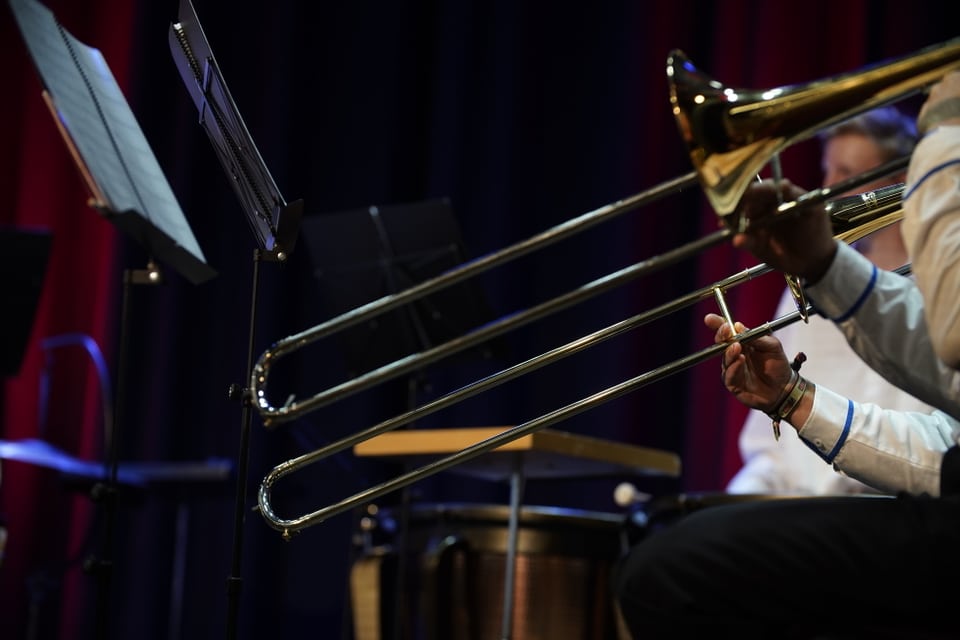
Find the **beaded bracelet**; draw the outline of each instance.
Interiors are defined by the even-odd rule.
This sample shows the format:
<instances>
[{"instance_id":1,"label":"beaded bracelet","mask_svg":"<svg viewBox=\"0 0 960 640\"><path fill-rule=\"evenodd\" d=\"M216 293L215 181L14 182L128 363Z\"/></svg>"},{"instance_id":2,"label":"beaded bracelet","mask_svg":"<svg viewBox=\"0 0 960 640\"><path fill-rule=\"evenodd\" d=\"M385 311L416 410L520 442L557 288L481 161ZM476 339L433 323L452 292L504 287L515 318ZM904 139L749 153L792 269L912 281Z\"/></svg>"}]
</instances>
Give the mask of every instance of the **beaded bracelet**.
<instances>
[{"instance_id":1,"label":"beaded bracelet","mask_svg":"<svg viewBox=\"0 0 960 640\"><path fill-rule=\"evenodd\" d=\"M796 407L803 395L808 385L807 380L798 374L799 370L806 359L806 355L800 351L795 357L791 365L792 372L790 381L784 387L783 391L767 415L771 418L775 440L779 441L780 433L780 422L788 417Z\"/></svg>"}]
</instances>

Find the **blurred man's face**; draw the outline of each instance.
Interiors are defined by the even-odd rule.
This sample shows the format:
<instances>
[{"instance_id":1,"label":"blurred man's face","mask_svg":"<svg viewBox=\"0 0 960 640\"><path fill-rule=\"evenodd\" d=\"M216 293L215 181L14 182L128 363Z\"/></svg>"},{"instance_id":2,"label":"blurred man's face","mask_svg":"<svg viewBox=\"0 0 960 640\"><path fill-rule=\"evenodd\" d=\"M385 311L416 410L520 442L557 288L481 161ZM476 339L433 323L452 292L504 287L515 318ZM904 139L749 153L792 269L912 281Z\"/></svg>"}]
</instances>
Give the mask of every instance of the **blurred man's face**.
<instances>
[{"instance_id":1,"label":"blurred man's face","mask_svg":"<svg viewBox=\"0 0 960 640\"><path fill-rule=\"evenodd\" d=\"M852 133L838 135L831 138L825 144L822 156L823 186L831 185L881 165L885 160L876 144L866 135ZM862 192L902 181L902 174L885 177L857 188L849 193Z\"/></svg>"}]
</instances>

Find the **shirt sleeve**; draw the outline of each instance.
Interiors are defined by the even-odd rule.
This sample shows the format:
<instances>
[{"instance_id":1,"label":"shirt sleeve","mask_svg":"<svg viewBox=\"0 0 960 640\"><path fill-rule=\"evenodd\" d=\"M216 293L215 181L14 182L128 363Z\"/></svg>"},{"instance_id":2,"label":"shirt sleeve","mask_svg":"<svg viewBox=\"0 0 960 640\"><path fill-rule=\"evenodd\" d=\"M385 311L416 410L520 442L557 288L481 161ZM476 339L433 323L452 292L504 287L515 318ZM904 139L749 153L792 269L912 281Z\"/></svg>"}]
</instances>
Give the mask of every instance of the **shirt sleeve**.
<instances>
[{"instance_id":1,"label":"shirt sleeve","mask_svg":"<svg viewBox=\"0 0 960 640\"><path fill-rule=\"evenodd\" d=\"M882 491L894 492L903 491L915 494L926 493L935 496L940 492L940 470L943 454L960 436L960 422L939 410L928 413L885 410L875 405L857 403L818 385L815 395L813 410L798 432L823 459L848 475Z\"/></svg>"},{"instance_id":2,"label":"shirt sleeve","mask_svg":"<svg viewBox=\"0 0 960 640\"><path fill-rule=\"evenodd\" d=\"M955 369L960 368L960 126L943 126L932 131L920 142L911 158L904 197L904 219L902 230L906 247L911 258L916 281L926 303L926 318L933 346L942 361Z\"/></svg>"},{"instance_id":3,"label":"shirt sleeve","mask_svg":"<svg viewBox=\"0 0 960 640\"><path fill-rule=\"evenodd\" d=\"M855 402L823 386L816 386L813 410L798 432L824 459L849 475L882 491L939 494L940 470L944 452L960 439L960 374L939 357L931 338L920 288L912 279L878 269L864 257L844 243L839 243L835 259L822 279L807 288L807 294L819 313L835 322L859 356L890 382L937 408L931 412L887 411L874 404Z\"/></svg>"},{"instance_id":4,"label":"shirt sleeve","mask_svg":"<svg viewBox=\"0 0 960 640\"><path fill-rule=\"evenodd\" d=\"M960 373L940 360L933 347L924 314L924 303L919 289L912 279L879 269L854 249L843 243L839 243L837 254L824 277L814 285L807 287L807 295L819 313L837 324L854 350L876 371L893 384L956 418L960 417Z\"/></svg>"}]
</instances>

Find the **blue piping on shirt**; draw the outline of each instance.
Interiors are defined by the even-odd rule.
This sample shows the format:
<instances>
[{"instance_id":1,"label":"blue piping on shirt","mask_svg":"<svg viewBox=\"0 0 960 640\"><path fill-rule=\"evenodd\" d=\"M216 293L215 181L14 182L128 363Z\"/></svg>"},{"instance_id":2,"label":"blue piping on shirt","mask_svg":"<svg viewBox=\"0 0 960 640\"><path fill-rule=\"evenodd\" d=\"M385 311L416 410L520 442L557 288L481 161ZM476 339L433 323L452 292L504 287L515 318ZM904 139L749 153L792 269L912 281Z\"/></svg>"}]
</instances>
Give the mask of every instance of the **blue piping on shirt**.
<instances>
[{"instance_id":1,"label":"blue piping on shirt","mask_svg":"<svg viewBox=\"0 0 960 640\"><path fill-rule=\"evenodd\" d=\"M934 174L952 165L960 163L960 159L954 159L936 166L927 172L916 181L908 191L903 194L902 199L904 201L911 197L924 182Z\"/></svg>"},{"instance_id":2,"label":"blue piping on shirt","mask_svg":"<svg viewBox=\"0 0 960 640\"><path fill-rule=\"evenodd\" d=\"M828 463L832 463L835 457L845 442L849 434L853 416L853 401L848 399L848 405L847 414L842 432L834 447L824 458Z\"/></svg>"},{"instance_id":3,"label":"blue piping on shirt","mask_svg":"<svg viewBox=\"0 0 960 640\"><path fill-rule=\"evenodd\" d=\"M825 454L818 449L815 445L803 438L801 440L807 447L827 463L832 463L835 457L845 442L849 434L853 416L853 405L852 401L848 399L848 408L843 430L834 447L829 453Z\"/></svg>"},{"instance_id":4,"label":"blue piping on shirt","mask_svg":"<svg viewBox=\"0 0 960 640\"><path fill-rule=\"evenodd\" d=\"M873 264L871 273L871 277L865 289L849 310L837 318L833 319L835 323L840 323L851 317L862 305L874 287L878 276L878 268Z\"/></svg>"}]
</instances>

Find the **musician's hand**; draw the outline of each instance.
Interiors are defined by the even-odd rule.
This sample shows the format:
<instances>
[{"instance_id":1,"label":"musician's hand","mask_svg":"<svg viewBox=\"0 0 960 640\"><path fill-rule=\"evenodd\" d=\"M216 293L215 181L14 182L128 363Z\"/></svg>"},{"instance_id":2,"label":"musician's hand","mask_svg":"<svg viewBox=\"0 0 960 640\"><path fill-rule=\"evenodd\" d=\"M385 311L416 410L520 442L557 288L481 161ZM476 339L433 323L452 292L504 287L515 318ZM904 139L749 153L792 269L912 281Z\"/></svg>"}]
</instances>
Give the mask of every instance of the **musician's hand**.
<instances>
[{"instance_id":1,"label":"musician's hand","mask_svg":"<svg viewBox=\"0 0 960 640\"><path fill-rule=\"evenodd\" d=\"M805 192L785 179L779 181L780 198L777 194L777 184L771 180L751 184L740 201L737 212L740 217L748 221L746 231L735 235L733 241L734 246L748 251L761 261L784 273L799 276L810 282L816 282L826 271L836 254L836 244L829 218L822 204L800 207L795 212L775 214L779 203L794 201Z\"/></svg>"},{"instance_id":2,"label":"musician's hand","mask_svg":"<svg viewBox=\"0 0 960 640\"><path fill-rule=\"evenodd\" d=\"M769 412L779 400L784 389L793 376L793 372L779 340L771 335L767 335L752 339L745 343L733 342L722 354L722 379L725 386L740 402L749 407ZM731 337L730 325L721 316L714 314L707 314L704 319L705 326L715 331L715 343L727 343ZM747 329L740 323L736 323L738 334Z\"/></svg>"}]
</instances>

